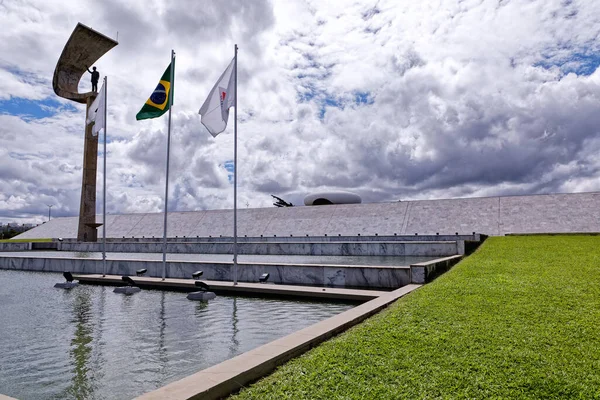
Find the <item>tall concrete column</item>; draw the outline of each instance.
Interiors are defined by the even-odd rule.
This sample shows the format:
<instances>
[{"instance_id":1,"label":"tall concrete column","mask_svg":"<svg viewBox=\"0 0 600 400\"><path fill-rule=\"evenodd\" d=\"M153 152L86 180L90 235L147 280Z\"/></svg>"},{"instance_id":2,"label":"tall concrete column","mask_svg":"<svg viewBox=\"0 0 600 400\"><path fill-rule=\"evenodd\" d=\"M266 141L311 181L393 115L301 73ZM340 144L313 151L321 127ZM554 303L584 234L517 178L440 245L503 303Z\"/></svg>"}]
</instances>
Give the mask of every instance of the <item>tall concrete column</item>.
<instances>
[{"instance_id":1,"label":"tall concrete column","mask_svg":"<svg viewBox=\"0 0 600 400\"><path fill-rule=\"evenodd\" d=\"M92 125L85 125L84 147L82 183L80 206L80 214L77 239L80 241L97 241L97 227L101 224L97 224L95 219L96 211L96 192L97 170L98 142L98 136L92 135ZM87 98L86 116L92 103L95 99L97 95L92 95Z\"/></svg>"}]
</instances>

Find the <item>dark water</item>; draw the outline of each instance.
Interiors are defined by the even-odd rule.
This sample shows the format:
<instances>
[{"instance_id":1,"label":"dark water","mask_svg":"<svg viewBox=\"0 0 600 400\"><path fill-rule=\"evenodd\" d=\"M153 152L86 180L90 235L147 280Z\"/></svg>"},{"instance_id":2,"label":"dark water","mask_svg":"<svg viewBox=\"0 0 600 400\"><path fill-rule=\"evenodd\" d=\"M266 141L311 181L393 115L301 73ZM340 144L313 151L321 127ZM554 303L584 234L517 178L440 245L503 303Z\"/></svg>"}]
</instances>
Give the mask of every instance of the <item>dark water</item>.
<instances>
[{"instance_id":1,"label":"dark water","mask_svg":"<svg viewBox=\"0 0 600 400\"><path fill-rule=\"evenodd\" d=\"M54 283L65 281L60 274L0 270L0 393L21 399L128 399L157 388L349 309L352 305L219 296L207 304L186 300L185 294L146 290L131 296L115 294L112 287L82 285L70 291L52 288Z\"/></svg>"},{"instance_id":2,"label":"dark water","mask_svg":"<svg viewBox=\"0 0 600 400\"><path fill-rule=\"evenodd\" d=\"M359 265L382 266L408 266L412 264L428 261L441 257L423 256L313 256L291 255L238 255L238 262L259 263L263 262L269 263L311 264L324 265ZM63 258L73 258L102 259L102 252L37 251L27 251L25 252L0 252L0 261L4 257ZM232 254L202 254L170 253L166 255L168 261L220 262L232 262ZM162 261L162 253L107 253L107 260L145 260Z\"/></svg>"}]
</instances>

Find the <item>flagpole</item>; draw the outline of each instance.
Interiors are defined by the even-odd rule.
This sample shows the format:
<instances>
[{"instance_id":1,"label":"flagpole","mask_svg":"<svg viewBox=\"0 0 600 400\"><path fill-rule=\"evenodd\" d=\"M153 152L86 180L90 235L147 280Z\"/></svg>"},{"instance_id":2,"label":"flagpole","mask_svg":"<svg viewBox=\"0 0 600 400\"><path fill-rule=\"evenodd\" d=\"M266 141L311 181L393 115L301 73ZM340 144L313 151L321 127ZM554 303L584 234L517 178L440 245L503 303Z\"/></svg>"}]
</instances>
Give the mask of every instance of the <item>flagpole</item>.
<instances>
[{"instance_id":1,"label":"flagpole","mask_svg":"<svg viewBox=\"0 0 600 400\"><path fill-rule=\"evenodd\" d=\"M233 247L234 256L233 260L234 264L234 277L233 281L234 285L237 285L238 266L237 263L238 254L237 241L237 109L238 111L237 102L238 98L237 87L237 59L238 47L236 43L234 46L234 85L235 89L234 106L234 249Z\"/></svg>"},{"instance_id":2,"label":"flagpole","mask_svg":"<svg viewBox=\"0 0 600 400\"><path fill-rule=\"evenodd\" d=\"M102 257L103 261L103 276L106 276L106 167L107 153L106 155L107 147L107 78L105 75L104 82L104 137L103 150L104 154L103 161L103 238L102 249L103 253Z\"/></svg>"},{"instance_id":3,"label":"flagpole","mask_svg":"<svg viewBox=\"0 0 600 400\"><path fill-rule=\"evenodd\" d=\"M166 279L166 259L167 237L167 222L168 200L168 192L169 170L170 143L171 131L171 118L173 102L174 86L174 63L175 53L172 49L172 54L170 72L170 79L169 102L168 134L167 141L166 175L165 196L164 219L163 249L163 259L162 280Z\"/></svg>"}]
</instances>

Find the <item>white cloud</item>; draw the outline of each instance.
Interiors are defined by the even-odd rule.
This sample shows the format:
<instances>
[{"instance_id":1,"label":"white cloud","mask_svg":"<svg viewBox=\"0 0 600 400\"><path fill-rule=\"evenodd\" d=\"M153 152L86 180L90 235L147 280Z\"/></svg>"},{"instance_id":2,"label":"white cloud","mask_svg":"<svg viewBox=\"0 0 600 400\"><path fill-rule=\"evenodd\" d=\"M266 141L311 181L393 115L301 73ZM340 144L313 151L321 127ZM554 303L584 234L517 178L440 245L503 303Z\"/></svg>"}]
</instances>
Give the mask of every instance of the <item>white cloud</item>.
<instances>
[{"instance_id":1,"label":"white cloud","mask_svg":"<svg viewBox=\"0 0 600 400\"><path fill-rule=\"evenodd\" d=\"M66 2L33 0L0 3L3 30L0 34L0 102L12 97L33 100L56 99L51 88L51 78L61 49L78 21L119 39L120 44L95 64L101 73L109 76L108 210L112 213L161 211L164 198L166 118L137 122L135 116L168 64L171 48L177 52L170 181L170 210L230 208L234 200L226 164L233 159L232 113L227 131L213 139L201 125L197 110L233 54L233 43L239 43L239 207L270 206L273 193L300 205L306 193L326 189L358 191L366 201L600 190L600 127L600 70L588 76L568 73L595 69L600 58L600 3L590 0L569 2L536 0L439 2L429 1L286 1L182 2L144 1ZM0 114L0 221L42 222L47 214L47 204L54 204L53 216L78 214L83 142L84 107L75 104L75 113L64 109L45 119L25 119ZM88 75L82 78L81 89L90 87Z\"/></svg>"}]
</instances>

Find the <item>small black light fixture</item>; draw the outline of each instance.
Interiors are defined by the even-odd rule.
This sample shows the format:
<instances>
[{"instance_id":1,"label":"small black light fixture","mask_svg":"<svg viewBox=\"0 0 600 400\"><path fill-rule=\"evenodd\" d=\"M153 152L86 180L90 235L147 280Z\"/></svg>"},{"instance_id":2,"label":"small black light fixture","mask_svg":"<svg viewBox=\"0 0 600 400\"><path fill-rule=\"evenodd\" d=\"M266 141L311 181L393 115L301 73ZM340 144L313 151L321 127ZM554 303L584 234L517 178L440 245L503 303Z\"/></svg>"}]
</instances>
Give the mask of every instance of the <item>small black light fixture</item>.
<instances>
[{"instance_id":1,"label":"small black light fixture","mask_svg":"<svg viewBox=\"0 0 600 400\"><path fill-rule=\"evenodd\" d=\"M58 241L62 242L63 240L64 239L60 237L59 236Z\"/></svg>"},{"instance_id":2,"label":"small black light fixture","mask_svg":"<svg viewBox=\"0 0 600 400\"><path fill-rule=\"evenodd\" d=\"M203 275L203 271L199 270L200 271L197 271L193 273L192 274L193 279L197 280Z\"/></svg>"},{"instance_id":3,"label":"small black light fixture","mask_svg":"<svg viewBox=\"0 0 600 400\"><path fill-rule=\"evenodd\" d=\"M66 271L62 273L67 282L73 282L74 278L70 271Z\"/></svg>"},{"instance_id":4,"label":"small black light fixture","mask_svg":"<svg viewBox=\"0 0 600 400\"><path fill-rule=\"evenodd\" d=\"M131 277L127 276L122 276L121 279L125 284L126 282L126 286L124 286L116 287L113 291L114 293L118 293L128 295L132 295L132 294L140 292L141 290L136 284Z\"/></svg>"},{"instance_id":5,"label":"small black light fixture","mask_svg":"<svg viewBox=\"0 0 600 400\"><path fill-rule=\"evenodd\" d=\"M134 283L133 279L128 276L122 276L122 281L124 281L129 286L136 286L135 281Z\"/></svg>"},{"instance_id":6,"label":"small black light fixture","mask_svg":"<svg viewBox=\"0 0 600 400\"><path fill-rule=\"evenodd\" d=\"M198 280L199 281L195 281L195 286L205 291L209 291L210 289L209 285L203 282Z\"/></svg>"},{"instance_id":7,"label":"small black light fixture","mask_svg":"<svg viewBox=\"0 0 600 400\"><path fill-rule=\"evenodd\" d=\"M268 279L270 275L269 273L263 273L259 278L259 282L262 283L266 283L266 282Z\"/></svg>"},{"instance_id":8,"label":"small black light fixture","mask_svg":"<svg viewBox=\"0 0 600 400\"><path fill-rule=\"evenodd\" d=\"M192 292L187 295L187 299L199 301L206 302L215 298L216 294L214 292L210 292L210 287L205 283L201 281L195 281L195 287L199 289L199 291Z\"/></svg>"},{"instance_id":9,"label":"small black light fixture","mask_svg":"<svg viewBox=\"0 0 600 400\"><path fill-rule=\"evenodd\" d=\"M136 270L136 275L139 276L143 276L147 271L147 269L145 268L140 269Z\"/></svg>"},{"instance_id":10,"label":"small black light fixture","mask_svg":"<svg viewBox=\"0 0 600 400\"><path fill-rule=\"evenodd\" d=\"M55 288L67 289L71 289L78 286L78 282L74 282L74 278L70 271L66 271L62 273L64 277L66 281L67 282L61 282L54 285Z\"/></svg>"}]
</instances>

